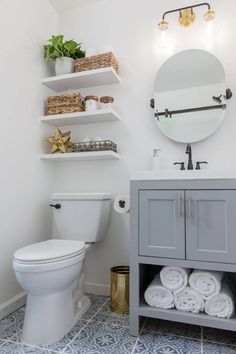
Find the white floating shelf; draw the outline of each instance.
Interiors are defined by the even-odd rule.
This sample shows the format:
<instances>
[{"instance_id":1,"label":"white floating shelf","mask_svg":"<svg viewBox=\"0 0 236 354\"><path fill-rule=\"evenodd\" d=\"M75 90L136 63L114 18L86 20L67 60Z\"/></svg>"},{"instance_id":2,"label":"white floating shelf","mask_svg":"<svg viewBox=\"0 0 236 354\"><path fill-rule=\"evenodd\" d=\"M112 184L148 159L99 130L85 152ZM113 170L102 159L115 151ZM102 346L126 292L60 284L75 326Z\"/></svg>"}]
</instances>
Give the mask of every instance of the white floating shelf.
<instances>
[{"instance_id":1,"label":"white floating shelf","mask_svg":"<svg viewBox=\"0 0 236 354\"><path fill-rule=\"evenodd\" d=\"M69 125L73 125L86 124L97 123L115 121L121 120L118 114L112 109L102 109L94 112L79 112L68 114L50 115L41 117L41 122L48 124L52 126L57 127Z\"/></svg>"},{"instance_id":2,"label":"white floating shelf","mask_svg":"<svg viewBox=\"0 0 236 354\"><path fill-rule=\"evenodd\" d=\"M40 159L42 160L46 160L54 162L73 161L77 160L77 161L106 160L116 160L120 159L120 155L112 151L97 151L95 152L88 152L70 153L66 153L48 154L44 154L40 155Z\"/></svg>"},{"instance_id":3,"label":"white floating shelf","mask_svg":"<svg viewBox=\"0 0 236 354\"><path fill-rule=\"evenodd\" d=\"M69 74L50 77L42 79L41 82L44 85L56 92L60 92L68 90L76 90L81 88L85 88L98 86L118 83L120 82L120 78L116 72L113 67L104 68L93 70L76 73Z\"/></svg>"}]
</instances>

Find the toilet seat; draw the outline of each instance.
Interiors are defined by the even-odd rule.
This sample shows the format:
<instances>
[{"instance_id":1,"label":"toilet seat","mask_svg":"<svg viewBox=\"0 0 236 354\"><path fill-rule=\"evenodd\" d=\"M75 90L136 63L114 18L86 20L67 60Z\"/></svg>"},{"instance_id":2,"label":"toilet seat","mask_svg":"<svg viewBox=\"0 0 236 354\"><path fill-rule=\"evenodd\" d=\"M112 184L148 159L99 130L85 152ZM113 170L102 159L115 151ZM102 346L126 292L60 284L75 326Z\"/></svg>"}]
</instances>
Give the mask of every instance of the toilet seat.
<instances>
[{"instance_id":1,"label":"toilet seat","mask_svg":"<svg viewBox=\"0 0 236 354\"><path fill-rule=\"evenodd\" d=\"M41 271L54 270L69 266L75 263L82 261L85 255L85 243L80 241L72 241L52 239L47 241L36 243L25 247L15 252L14 257L13 265L15 270L29 272L37 272Z\"/></svg>"}]
</instances>

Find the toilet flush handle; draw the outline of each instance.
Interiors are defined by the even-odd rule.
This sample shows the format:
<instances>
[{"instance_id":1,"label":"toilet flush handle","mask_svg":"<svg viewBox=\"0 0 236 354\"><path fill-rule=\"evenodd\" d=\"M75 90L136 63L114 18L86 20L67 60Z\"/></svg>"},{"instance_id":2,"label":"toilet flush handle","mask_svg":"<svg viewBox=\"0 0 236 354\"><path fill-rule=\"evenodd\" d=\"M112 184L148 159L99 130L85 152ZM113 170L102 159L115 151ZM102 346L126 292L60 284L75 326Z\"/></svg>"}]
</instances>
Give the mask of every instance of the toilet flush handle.
<instances>
[{"instance_id":1,"label":"toilet flush handle","mask_svg":"<svg viewBox=\"0 0 236 354\"><path fill-rule=\"evenodd\" d=\"M56 205L50 204L50 206L56 209L60 209L61 208L61 204L54 204Z\"/></svg>"}]
</instances>

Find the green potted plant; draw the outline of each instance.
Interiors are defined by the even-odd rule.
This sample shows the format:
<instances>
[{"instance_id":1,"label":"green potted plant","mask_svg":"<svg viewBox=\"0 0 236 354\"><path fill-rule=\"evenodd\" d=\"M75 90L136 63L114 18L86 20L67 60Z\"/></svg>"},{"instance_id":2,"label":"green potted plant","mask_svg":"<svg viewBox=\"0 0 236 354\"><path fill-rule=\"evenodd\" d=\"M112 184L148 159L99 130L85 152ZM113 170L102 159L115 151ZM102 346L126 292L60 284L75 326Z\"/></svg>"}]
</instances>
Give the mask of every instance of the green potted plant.
<instances>
[{"instance_id":1,"label":"green potted plant","mask_svg":"<svg viewBox=\"0 0 236 354\"><path fill-rule=\"evenodd\" d=\"M85 52L81 48L81 43L77 43L76 41L72 40L64 40L64 35L59 35L57 36L52 36L44 46L45 58L46 62L55 62L55 69L56 75L68 74L74 72L74 62L76 59L85 57Z\"/></svg>"}]
</instances>

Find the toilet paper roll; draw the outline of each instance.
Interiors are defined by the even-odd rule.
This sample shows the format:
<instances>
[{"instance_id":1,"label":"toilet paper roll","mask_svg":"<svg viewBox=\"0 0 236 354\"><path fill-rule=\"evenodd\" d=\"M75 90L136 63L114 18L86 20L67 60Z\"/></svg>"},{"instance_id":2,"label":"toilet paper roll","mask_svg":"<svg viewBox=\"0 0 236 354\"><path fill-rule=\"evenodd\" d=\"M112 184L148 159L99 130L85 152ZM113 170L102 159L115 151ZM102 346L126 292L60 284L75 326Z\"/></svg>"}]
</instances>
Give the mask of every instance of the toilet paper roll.
<instances>
[{"instance_id":1,"label":"toilet paper roll","mask_svg":"<svg viewBox=\"0 0 236 354\"><path fill-rule=\"evenodd\" d=\"M128 195L117 195L114 202L114 209L117 213L124 214L129 212L130 210L130 196Z\"/></svg>"}]
</instances>

